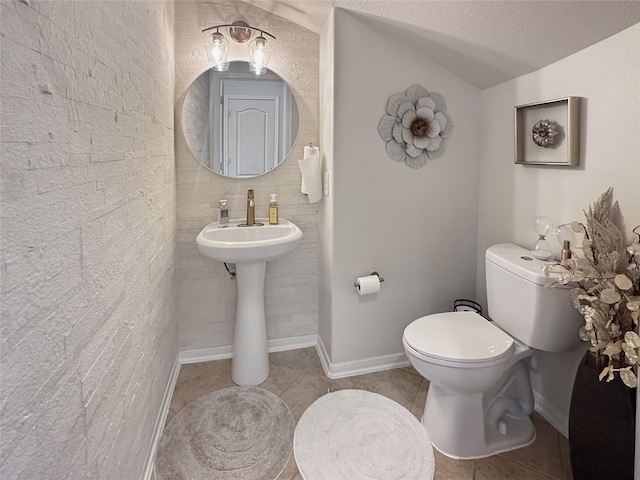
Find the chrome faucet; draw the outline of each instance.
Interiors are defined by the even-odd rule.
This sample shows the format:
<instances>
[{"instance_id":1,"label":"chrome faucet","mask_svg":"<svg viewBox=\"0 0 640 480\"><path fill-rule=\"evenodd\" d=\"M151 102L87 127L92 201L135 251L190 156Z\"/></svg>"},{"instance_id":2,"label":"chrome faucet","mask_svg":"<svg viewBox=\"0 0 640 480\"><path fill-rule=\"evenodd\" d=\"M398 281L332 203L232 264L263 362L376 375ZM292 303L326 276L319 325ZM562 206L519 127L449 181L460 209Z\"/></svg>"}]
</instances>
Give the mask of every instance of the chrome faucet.
<instances>
[{"instance_id":1,"label":"chrome faucet","mask_svg":"<svg viewBox=\"0 0 640 480\"><path fill-rule=\"evenodd\" d=\"M263 226L264 224L255 222L255 211L254 190L249 188L247 195L247 210L246 223L237 225L240 227L255 226Z\"/></svg>"}]
</instances>

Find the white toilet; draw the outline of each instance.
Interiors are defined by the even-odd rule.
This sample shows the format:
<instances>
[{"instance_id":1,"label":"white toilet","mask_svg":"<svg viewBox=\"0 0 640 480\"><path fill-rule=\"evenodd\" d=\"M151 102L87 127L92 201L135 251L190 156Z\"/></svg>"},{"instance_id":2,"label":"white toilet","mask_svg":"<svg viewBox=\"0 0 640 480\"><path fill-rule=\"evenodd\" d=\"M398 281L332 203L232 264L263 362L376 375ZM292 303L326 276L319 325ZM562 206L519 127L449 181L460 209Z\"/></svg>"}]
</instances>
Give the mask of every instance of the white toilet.
<instances>
[{"instance_id":1,"label":"white toilet","mask_svg":"<svg viewBox=\"0 0 640 480\"><path fill-rule=\"evenodd\" d=\"M485 258L488 302L488 311L493 323L476 313L467 311L440 313L419 318L406 327L403 337L405 352L414 368L430 382L422 423L426 427L434 447L447 456L462 459L480 458L526 446L535 441L535 430L529 416L533 409L533 398L529 378L529 363L535 349L554 352L571 350L580 344L578 329L584 320L571 304L566 288L544 288L550 280L541 272L545 262L533 258L528 250L512 244L498 244L487 249Z\"/></svg>"}]
</instances>

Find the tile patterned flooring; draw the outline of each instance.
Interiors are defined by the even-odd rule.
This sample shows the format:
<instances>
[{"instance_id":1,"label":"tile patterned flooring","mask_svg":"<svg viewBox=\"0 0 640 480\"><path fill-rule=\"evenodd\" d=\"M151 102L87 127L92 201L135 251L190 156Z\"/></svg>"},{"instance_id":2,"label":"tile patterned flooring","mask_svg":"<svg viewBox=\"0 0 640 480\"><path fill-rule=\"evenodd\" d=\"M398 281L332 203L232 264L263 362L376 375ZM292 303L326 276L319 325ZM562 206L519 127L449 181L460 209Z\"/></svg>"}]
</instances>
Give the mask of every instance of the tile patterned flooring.
<instances>
[{"instance_id":1,"label":"tile patterned flooring","mask_svg":"<svg viewBox=\"0 0 640 480\"><path fill-rule=\"evenodd\" d=\"M421 419L429 383L410 367L333 380L326 378L314 347L270 354L270 377L260 386L280 396L288 405L297 421L308 406L326 392L354 388L366 390L387 396L410 410L417 418ZM536 413L532 417L537 433L537 439L530 447L478 460L453 460L434 450L436 461L435 480L572 480L569 459L568 441L540 416ZM187 404L205 394L234 385L231 379L230 359L208 362L182 365L172 399L166 424ZM278 480L302 480L292 457Z\"/></svg>"}]
</instances>

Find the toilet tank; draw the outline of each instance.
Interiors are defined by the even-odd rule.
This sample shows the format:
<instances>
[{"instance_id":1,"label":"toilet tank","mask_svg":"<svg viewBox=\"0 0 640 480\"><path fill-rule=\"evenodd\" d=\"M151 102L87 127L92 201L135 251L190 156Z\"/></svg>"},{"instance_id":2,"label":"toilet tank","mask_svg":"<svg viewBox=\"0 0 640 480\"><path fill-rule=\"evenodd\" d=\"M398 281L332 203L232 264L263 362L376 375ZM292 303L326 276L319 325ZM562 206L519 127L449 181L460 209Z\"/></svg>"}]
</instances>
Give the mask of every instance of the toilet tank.
<instances>
[{"instance_id":1,"label":"toilet tank","mask_svg":"<svg viewBox=\"0 0 640 480\"><path fill-rule=\"evenodd\" d=\"M504 243L488 247L485 255L488 311L490 318L504 330L523 343L535 349L552 352L569 351L580 344L579 329L584 323L583 318L572 305L569 296L570 286L557 285L553 288L543 287L553 279L545 277L542 269L546 262L534 258L528 250L513 244Z\"/></svg>"}]
</instances>

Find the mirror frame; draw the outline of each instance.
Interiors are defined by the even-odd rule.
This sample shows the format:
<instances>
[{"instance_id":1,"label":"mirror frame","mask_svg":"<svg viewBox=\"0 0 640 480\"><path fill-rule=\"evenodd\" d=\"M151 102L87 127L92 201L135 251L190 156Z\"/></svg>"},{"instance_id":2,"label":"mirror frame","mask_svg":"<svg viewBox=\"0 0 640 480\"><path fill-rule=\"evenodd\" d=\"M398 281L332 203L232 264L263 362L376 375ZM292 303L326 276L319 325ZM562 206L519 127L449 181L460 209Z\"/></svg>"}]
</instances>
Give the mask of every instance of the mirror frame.
<instances>
[{"instance_id":1,"label":"mirror frame","mask_svg":"<svg viewBox=\"0 0 640 480\"><path fill-rule=\"evenodd\" d=\"M198 74L190 84L182 98L179 115L180 130L185 144L189 152L199 165L205 168L215 174L225 178L241 180L244 179L252 179L270 173L283 163L292 153L298 140L300 133L300 111L297 98L288 82L282 78L279 74L270 69L267 69L267 77L262 75L258 76L249 72L247 67L247 74L241 73L242 78L259 80L262 79L268 80L277 77L283 84L286 87L292 101L294 116L296 120L295 124L295 128L290 137L290 143L286 151L282 153L277 162L273 167L266 171L252 176L236 176L226 175L215 170L201 161L194 151L185 133L184 124L184 107L192 87L199 81L204 74L212 71L211 66ZM234 61L230 64L236 64L249 65L249 63L244 61Z\"/></svg>"}]
</instances>

